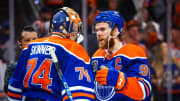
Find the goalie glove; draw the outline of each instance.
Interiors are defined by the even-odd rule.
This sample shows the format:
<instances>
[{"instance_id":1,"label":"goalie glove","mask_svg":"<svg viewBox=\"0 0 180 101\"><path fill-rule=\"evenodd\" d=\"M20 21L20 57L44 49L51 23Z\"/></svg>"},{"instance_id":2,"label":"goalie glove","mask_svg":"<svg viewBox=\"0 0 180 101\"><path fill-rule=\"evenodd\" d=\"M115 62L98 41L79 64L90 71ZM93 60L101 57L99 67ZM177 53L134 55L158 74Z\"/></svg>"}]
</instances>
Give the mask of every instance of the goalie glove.
<instances>
[{"instance_id":1,"label":"goalie glove","mask_svg":"<svg viewBox=\"0 0 180 101\"><path fill-rule=\"evenodd\" d=\"M127 78L125 74L124 73L117 70L113 68L108 68L108 67L106 68L102 68L102 69L97 71L96 74L96 81L101 85L114 86L117 90L121 90L126 84Z\"/></svg>"}]
</instances>

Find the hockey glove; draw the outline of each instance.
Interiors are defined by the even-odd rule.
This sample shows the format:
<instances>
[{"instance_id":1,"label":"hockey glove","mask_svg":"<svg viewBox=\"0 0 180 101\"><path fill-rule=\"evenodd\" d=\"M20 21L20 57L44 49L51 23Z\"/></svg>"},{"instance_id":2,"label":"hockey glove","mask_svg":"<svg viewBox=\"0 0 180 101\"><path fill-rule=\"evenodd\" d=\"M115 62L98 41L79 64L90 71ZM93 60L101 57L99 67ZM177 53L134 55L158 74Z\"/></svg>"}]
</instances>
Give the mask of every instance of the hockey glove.
<instances>
[{"instance_id":1,"label":"hockey glove","mask_svg":"<svg viewBox=\"0 0 180 101\"><path fill-rule=\"evenodd\" d=\"M102 68L102 69L97 71L96 74L96 81L101 85L113 86L117 89L120 90L125 86L127 78L125 74L124 73L117 70L113 68Z\"/></svg>"}]
</instances>

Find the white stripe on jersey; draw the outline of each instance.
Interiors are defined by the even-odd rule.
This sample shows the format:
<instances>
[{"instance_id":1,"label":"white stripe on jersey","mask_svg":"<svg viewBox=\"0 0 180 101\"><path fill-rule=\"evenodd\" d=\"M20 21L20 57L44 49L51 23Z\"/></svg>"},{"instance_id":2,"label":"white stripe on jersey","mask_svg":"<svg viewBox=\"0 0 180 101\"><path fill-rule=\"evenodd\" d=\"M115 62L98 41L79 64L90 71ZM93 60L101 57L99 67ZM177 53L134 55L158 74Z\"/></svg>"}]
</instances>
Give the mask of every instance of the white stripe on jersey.
<instances>
[{"instance_id":1,"label":"white stripe on jersey","mask_svg":"<svg viewBox=\"0 0 180 101\"><path fill-rule=\"evenodd\" d=\"M46 43L53 44L61 47L69 53L80 60L84 62L86 63L84 64L90 64L90 58L88 62L87 62L83 59L77 56L73 53L64 47L63 45L51 42L37 42L35 43L31 43L29 44L33 44ZM24 48L23 50L25 50ZM26 49L27 49L27 48L26 47Z\"/></svg>"},{"instance_id":2,"label":"white stripe on jersey","mask_svg":"<svg viewBox=\"0 0 180 101\"><path fill-rule=\"evenodd\" d=\"M74 87L69 87L70 91L82 90L88 92L94 93L94 89L82 86L72 86ZM66 89L62 90L61 95L62 93L62 96L66 93L65 90Z\"/></svg>"},{"instance_id":3,"label":"white stripe on jersey","mask_svg":"<svg viewBox=\"0 0 180 101\"><path fill-rule=\"evenodd\" d=\"M91 101L87 99L74 99L76 100L72 100L75 101Z\"/></svg>"},{"instance_id":4,"label":"white stripe on jersey","mask_svg":"<svg viewBox=\"0 0 180 101\"><path fill-rule=\"evenodd\" d=\"M144 97L143 95L143 101L145 99L146 95L145 88L144 84L140 81L137 82L140 84L140 85L142 89L143 93Z\"/></svg>"},{"instance_id":5,"label":"white stripe on jersey","mask_svg":"<svg viewBox=\"0 0 180 101\"><path fill-rule=\"evenodd\" d=\"M113 57L119 56L123 56L129 59L147 59L147 57L140 57L138 56L134 57L130 57L126 55L122 54L119 54Z\"/></svg>"},{"instance_id":6,"label":"white stripe on jersey","mask_svg":"<svg viewBox=\"0 0 180 101\"><path fill-rule=\"evenodd\" d=\"M112 57L114 58L118 56L122 56L125 57L129 59L147 59L147 57L140 57L138 56L134 57L130 57L126 55L122 54L118 54ZM102 56L95 56L93 57L91 58L93 59L95 59L98 58L96 59L101 58L105 58Z\"/></svg>"},{"instance_id":7,"label":"white stripe on jersey","mask_svg":"<svg viewBox=\"0 0 180 101\"><path fill-rule=\"evenodd\" d=\"M150 93L152 89L150 82L149 84L149 81L145 80L147 79L141 78L145 81L143 82L146 82L146 85L147 83L150 90L149 89Z\"/></svg>"},{"instance_id":8,"label":"white stripe on jersey","mask_svg":"<svg viewBox=\"0 0 180 101\"><path fill-rule=\"evenodd\" d=\"M102 56L96 56L92 57L92 59L94 59L105 58Z\"/></svg>"},{"instance_id":9,"label":"white stripe on jersey","mask_svg":"<svg viewBox=\"0 0 180 101\"><path fill-rule=\"evenodd\" d=\"M22 100L18 100L12 99L9 97L8 96L8 101L20 101Z\"/></svg>"},{"instance_id":10,"label":"white stripe on jersey","mask_svg":"<svg viewBox=\"0 0 180 101\"><path fill-rule=\"evenodd\" d=\"M8 89L16 92L21 93L22 91L22 89L13 87L14 86L8 85Z\"/></svg>"}]
</instances>

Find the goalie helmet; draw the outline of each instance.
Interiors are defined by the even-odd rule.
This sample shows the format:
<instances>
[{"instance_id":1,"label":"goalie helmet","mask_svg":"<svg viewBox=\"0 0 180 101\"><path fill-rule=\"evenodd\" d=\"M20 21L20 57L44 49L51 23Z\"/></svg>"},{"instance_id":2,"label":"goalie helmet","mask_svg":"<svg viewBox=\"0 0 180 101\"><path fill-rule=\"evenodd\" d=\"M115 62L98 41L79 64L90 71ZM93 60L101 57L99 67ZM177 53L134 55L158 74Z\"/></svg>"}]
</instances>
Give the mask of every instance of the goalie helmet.
<instances>
[{"instance_id":1,"label":"goalie helmet","mask_svg":"<svg viewBox=\"0 0 180 101\"><path fill-rule=\"evenodd\" d=\"M63 7L63 8L58 9L53 15L50 22L50 31L53 32L59 32L65 34L68 38L72 36L71 33L75 32L78 36L79 33L80 35L82 23L80 18L77 12L72 9L67 7Z\"/></svg>"},{"instance_id":2,"label":"goalie helmet","mask_svg":"<svg viewBox=\"0 0 180 101\"><path fill-rule=\"evenodd\" d=\"M124 26L123 19L120 13L116 11L103 11L105 12L101 12L96 16L95 20L95 24L98 23L102 22L106 22L109 23L110 28L113 29L114 29L115 25L119 26L118 27L119 32L121 32Z\"/></svg>"}]
</instances>

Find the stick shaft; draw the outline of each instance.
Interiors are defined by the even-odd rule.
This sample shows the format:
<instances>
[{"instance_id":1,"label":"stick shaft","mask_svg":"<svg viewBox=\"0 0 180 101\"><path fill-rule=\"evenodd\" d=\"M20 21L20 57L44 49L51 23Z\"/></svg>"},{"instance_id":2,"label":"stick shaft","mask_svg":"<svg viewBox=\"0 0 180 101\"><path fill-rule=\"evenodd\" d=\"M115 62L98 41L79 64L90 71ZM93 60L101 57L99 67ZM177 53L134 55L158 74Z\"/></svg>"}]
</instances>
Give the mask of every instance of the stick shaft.
<instances>
[{"instance_id":1,"label":"stick shaft","mask_svg":"<svg viewBox=\"0 0 180 101\"><path fill-rule=\"evenodd\" d=\"M73 99L70 91L67 83L65 77L64 77L59 64L58 61L58 60L54 51L52 47L48 49L50 50L49 51L51 55L53 63L55 64L56 69L58 73L58 75L60 79L61 80L66 92L68 96L70 101L73 101Z\"/></svg>"}]
</instances>

